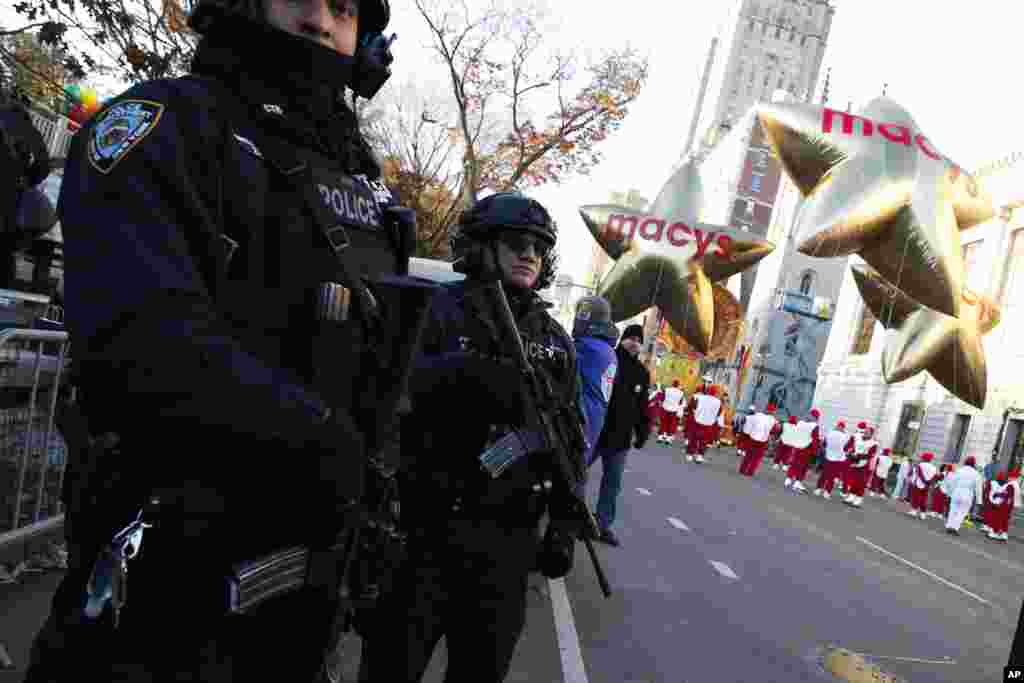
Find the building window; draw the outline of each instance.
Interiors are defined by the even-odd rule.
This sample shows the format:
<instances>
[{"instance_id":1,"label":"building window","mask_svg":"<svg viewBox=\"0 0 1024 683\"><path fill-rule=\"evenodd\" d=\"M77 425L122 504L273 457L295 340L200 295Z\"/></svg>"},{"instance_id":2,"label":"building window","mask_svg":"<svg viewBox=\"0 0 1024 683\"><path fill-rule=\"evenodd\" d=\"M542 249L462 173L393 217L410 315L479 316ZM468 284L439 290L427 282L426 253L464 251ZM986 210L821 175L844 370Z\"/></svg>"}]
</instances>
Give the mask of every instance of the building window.
<instances>
[{"instance_id":1,"label":"building window","mask_svg":"<svg viewBox=\"0 0 1024 683\"><path fill-rule=\"evenodd\" d=\"M750 184L752 192L757 193L761 193L761 183L763 176L760 174L754 173L751 177L751 182Z\"/></svg>"},{"instance_id":2,"label":"building window","mask_svg":"<svg viewBox=\"0 0 1024 683\"><path fill-rule=\"evenodd\" d=\"M968 288L978 293L985 291L987 289L985 280L986 270L980 266L980 260L983 241L979 240L962 246L962 255L964 266L964 281Z\"/></svg>"},{"instance_id":3,"label":"building window","mask_svg":"<svg viewBox=\"0 0 1024 683\"><path fill-rule=\"evenodd\" d=\"M1003 314L1003 320L1008 319L1008 309L1021 300L1021 296L1024 295L1024 229L1018 229L1012 233L1010 253L1008 256L1007 271L1000 296L1000 302L1004 309Z\"/></svg>"},{"instance_id":4,"label":"building window","mask_svg":"<svg viewBox=\"0 0 1024 683\"><path fill-rule=\"evenodd\" d=\"M860 320L856 330L854 341L851 351L851 355L863 355L868 353L870 349L876 320L874 316L865 304L863 305Z\"/></svg>"},{"instance_id":5,"label":"building window","mask_svg":"<svg viewBox=\"0 0 1024 683\"><path fill-rule=\"evenodd\" d=\"M749 22L748 27L748 34L753 32L755 24L754 20L752 18Z\"/></svg>"},{"instance_id":6,"label":"building window","mask_svg":"<svg viewBox=\"0 0 1024 683\"><path fill-rule=\"evenodd\" d=\"M804 35L801 37L801 41L800 46L803 47L804 47L806 43L807 37L808 36Z\"/></svg>"},{"instance_id":7,"label":"building window","mask_svg":"<svg viewBox=\"0 0 1024 683\"><path fill-rule=\"evenodd\" d=\"M784 83L784 79L785 78L781 77L778 79L778 83L777 88L779 89L783 89Z\"/></svg>"},{"instance_id":8,"label":"building window","mask_svg":"<svg viewBox=\"0 0 1024 683\"><path fill-rule=\"evenodd\" d=\"M789 42L792 43L795 41L795 30L791 30Z\"/></svg>"},{"instance_id":9,"label":"building window","mask_svg":"<svg viewBox=\"0 0 1024 683\"><path fill-rule=\"evenodd\" d=\"M805 271L802 276L800 281L799 290L801 294L809 296L812 294L814 281L814 273L811 271Z\"/></svg>"},{"instance_id":10,"label":"building window","mask_svg":"<svg viewBox=\"0 0 1024 683\"><path fill-rule=\"evenodd\" d=\"M777 39L781 38L781 30L782 30L781 26L777 26L776 28L775 37Z\"/></svg>"},{"instance_id":11,"label":"building window","mask_svg":"<svg viewBox=\"0 0 1024 683\"><path fill-rule=\"evenodd\" d=\"M763 86L766 88L768 87L770 77L766 75L764 78Z\"/></svg>"},{"instance_id":12,"label":"building window","mask_svg":"<svg viewBox=\"0 0 1024 683\"><path fill-rule=\"evenodd\" d=\"M1003 331L1003 340L1012 339L1014 325L1008 325L1006 321L1018 321L1024 294L1024 229L1017 229L1011 235L1010 252L1007 257L1006 272L999 297L999 303L1001 307L1001 318L1004 322L996 329L996 335L1001 327Z\"/></svg>"},{"instance_id":13,"label":"building window","mask_svg":"<svg viewBox=\"0 0 1024 683\"><path fill-rule=\"evenodd\" d=\"M762 24L763 29L762 31L762 35L765 36L767 35L767 30L768 26L767 22L766 22Z\"/></svg>"}]
</instances>

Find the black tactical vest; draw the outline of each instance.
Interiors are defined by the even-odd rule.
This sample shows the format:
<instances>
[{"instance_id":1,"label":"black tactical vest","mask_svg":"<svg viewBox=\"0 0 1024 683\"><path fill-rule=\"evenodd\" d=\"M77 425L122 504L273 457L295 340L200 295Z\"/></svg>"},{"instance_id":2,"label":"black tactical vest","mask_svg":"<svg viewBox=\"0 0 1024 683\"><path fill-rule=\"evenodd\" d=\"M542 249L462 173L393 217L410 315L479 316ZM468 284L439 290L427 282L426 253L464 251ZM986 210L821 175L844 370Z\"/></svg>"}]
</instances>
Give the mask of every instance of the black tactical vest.
<instances>
[{"instance_id":1,"label":"black tactical vest","mask_svg":"<svg viewBox=\"0 0 1024 683\"><path fill-rule=\"evenodd\" d=\"M371 301L386 305L374 283L407 271L409 241L384 214L392 199L382 183L349 174L320 150L307 131L291 128L282 116L242 102L222 87L214 87L222 93L217 103L226 118L224 164L222 260L214 287L216 305L245 347L271 365L289 368L337 408L355 408L379 395L379 387L370 387L360 364L367 362L387 363L379 336L397 334L393 327L402 323L392 310L374 324L357 293L367 284Z\"/></svg>"}]
</instances>

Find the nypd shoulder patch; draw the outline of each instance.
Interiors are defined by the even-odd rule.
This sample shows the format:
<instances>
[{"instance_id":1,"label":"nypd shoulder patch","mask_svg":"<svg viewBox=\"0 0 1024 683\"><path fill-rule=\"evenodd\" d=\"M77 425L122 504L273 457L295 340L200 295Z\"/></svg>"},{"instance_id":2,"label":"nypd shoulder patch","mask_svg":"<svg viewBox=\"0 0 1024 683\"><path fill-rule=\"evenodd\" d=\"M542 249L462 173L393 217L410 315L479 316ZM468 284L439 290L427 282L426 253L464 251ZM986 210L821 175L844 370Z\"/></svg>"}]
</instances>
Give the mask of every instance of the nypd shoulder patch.
<instances>
[{"instance_id":1,"label":"nypd shoulder patch","mask_svg":"<svg viewBox=\"0 0 1024 683\"><path fill-rule=\"evenodd\" d=\"M147 100L133 100L129 99L118 102L99 114L93 127L88 145L88 158L94 168L104 174L110 173L123 157L156 128L165 108L163 104Z\"/></svg>"}]
</instances>

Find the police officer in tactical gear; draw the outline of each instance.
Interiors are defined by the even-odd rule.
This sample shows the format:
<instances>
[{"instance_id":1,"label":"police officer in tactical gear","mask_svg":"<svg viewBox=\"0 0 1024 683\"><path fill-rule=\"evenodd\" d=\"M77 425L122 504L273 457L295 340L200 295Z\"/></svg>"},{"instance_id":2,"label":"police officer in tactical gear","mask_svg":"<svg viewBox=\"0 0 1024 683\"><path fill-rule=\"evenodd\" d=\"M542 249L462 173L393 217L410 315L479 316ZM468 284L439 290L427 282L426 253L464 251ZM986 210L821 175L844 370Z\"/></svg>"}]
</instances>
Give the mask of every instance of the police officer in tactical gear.
<instances>
[{"instance_id":1,"label":"police officer in tactical gear","mask_svg":"<svg viewBox=\"0 0 1024 683\"><path fill-rule=\"evenodd\" d=\"M29 246L33 240L51 228L56 220L52 204L38 187L50 173L50 155L41 134L33 123L24 103L17 98L0 92L0 288L13 288L16 276L17 251Z\"/></svg>"},{"instance_id":2,"label":"police officer in tactical gear","mask_svg":"<svg viewBox=\"0 0 1024 683\"><path fill-rule=\"evenodd\" d=\"M394 203L343 96L372 97L389 75L388 0L201 0L189 21L202 36L188 76L140 83L113 100L78 133L69 153L59 207L65 238L66 310L89 439L71 451L87 455L69 465L67 507L71 566L35 645L27 681L312 680L322 661L343 592L336 583L335 539L348 538L376 451L377 398L390 390L372 373L393 361L383 353L403 328L380 284L405 274L414 236L414 217ZM249 590L254 561L293 546L310 552L286 553L269 591Z\"/></svg>"},{"instance_id":3,"label":"police officer in tactical gear","mask_svg":"<svg viewBox=\"0 0 1024 683\"><path fill-rule=\"evenodd\" d=\"M445 680L496 683L504 679L524 624L528 573L538 568L550 577L564 576L571 568L574 539L571 521L561 515L551 487L552 459L537 453L522 457L495 479L482 469L480 457L487 447L523 423L526 409L520 374L501 349L498 326L479 295L487 281L502 280L520 334L536 371L546 374L563 405L575 405L576 363L574 346L537 292L553 281L556 228L544 206L518 193L498 193L481 200L463 214L452 238L457 270L467 273L467 281L446 285L434 300L412 384L416 407L402 440L416 443L415 463L402 470L403 519L410 539L406 561L375 614L376 622L364 642L361 680L376 683L419 682L440 637L446 636L448 668ZM552 517L543 541L538 526L546 512ZM573 464L582 473L582 448Z\"/></svg>"}]
</instances>

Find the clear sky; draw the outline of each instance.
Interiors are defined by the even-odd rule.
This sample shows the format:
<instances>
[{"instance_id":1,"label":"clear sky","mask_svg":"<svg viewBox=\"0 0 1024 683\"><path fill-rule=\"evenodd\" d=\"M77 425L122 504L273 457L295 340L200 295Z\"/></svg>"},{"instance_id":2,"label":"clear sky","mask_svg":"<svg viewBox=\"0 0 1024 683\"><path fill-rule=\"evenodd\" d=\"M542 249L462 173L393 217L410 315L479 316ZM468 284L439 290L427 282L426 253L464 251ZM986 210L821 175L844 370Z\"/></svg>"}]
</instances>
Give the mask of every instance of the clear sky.
<instances>
[{"instance_id":1,"label":"clear sky","mask_svg":"<svg viewBox=\"0 0 1024 683\"><path fill-rule=\"evenodd\" d=\"M964 3L918 0L834 0L837 9L823 67L832 67L832 105L844 108L851 99L856 107L880 93L885 82L890 95L908 109L918 125L942 152L969 170L1024 146L1014 121L1021 116L1022 94L1017 84L1024 5L1012 0L974 0ZM588 177L570 178L564 183L535 190L531 194L548 205L561 226L560 248L563 271L580 280L589 264L591 240L575 209L581 204L606 202L610 192L634 188L653 199L682 152L709 43L718 27L724 1L668 2L664 0L633 0L623 3L576 0L550 1L553 23L549 40L585 51L626 44L635 45L650 56L650 79L620 131L603 144L604 162ZM432 62L427 31L411 0L391 0L393 17L389 31L398 32L394 80L404 82L410 78L447 88L440 66ZM0 19L15 25L8 8L2 9Z\"/></svg>"}]
</instances>

